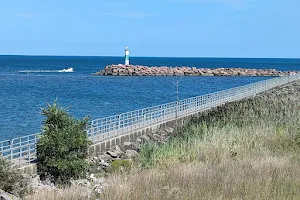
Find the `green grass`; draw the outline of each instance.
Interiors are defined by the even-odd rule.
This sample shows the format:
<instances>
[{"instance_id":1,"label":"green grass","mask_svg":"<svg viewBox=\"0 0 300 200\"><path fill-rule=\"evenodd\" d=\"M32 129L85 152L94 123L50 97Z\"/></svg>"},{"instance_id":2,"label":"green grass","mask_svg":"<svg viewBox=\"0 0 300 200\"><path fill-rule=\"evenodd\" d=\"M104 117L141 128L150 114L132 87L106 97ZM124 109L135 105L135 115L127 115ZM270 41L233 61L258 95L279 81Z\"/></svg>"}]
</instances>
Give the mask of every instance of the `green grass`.
<instances>
[{"instance_id":1,"label":"green grass","mask_svg":"<svg viewBox=\"0 0 300 200\"><path fill-rule=\"evenodd\" d=\"M149 143L142 147L138 164L141 168L164 167L177 163L196 162L207 162L212 160L211 154L214 154L215 158L222 157L226 155L238 158L262 152L285 153L295 153L299 152L300 119L299 102L284 101L279 99L274 99L272 103L262 98L244 100L243 102L232 103L223 108L218 109L206 115L193 119L191 123L181 129L178 136L168 141L166 144L159 146L153 143Z\"/></svg>"}]
</instances>

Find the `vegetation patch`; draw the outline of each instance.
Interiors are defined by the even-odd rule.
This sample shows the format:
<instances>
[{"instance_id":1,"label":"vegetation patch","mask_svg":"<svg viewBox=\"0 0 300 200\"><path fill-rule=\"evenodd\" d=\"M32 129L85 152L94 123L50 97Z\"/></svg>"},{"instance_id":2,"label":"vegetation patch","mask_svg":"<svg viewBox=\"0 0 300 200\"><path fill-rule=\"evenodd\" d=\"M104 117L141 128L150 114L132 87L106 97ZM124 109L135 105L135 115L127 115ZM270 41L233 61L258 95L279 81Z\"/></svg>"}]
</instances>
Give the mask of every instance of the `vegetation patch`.
<instances>
[{"instance_id":1,"label":"vegetation patch","mask_svg":"<svg viewBox=\"0 0 300 200\"><path fill-rule=\"evenodd\" d=\"M131 160L123 160L119 159L121 160L116 160L112 161L107 171L109 173L127 173L131 170L132 164Z\"/></svg>"},{"instance_id":2,"label":"vegetation patch","mask_svg":"<svg viewBox=\"0 0 300 200\"><path fill-rule=\"evenodd\" d=\"M88 148L91 143L89 140L85 130L88 121L87 117L82 120L78 120L69 115L66 109L60 108L55 101L54 103L46 108L42 109L42 114L46 117L43 123L43 133L37 145L38 173L42 179L51 178L49 179L57 183L67 183L71 178L75 179L85 177L89 164L87 161L88 153Z\"/></svg>"},{"instance_id":3,"label":"vegetation patch","mask_svg":"<svg viewBox=\"0 0 300 200\"><path fill-rule=\"evenodd\" d=\"M179 129L176 135L164 144L148 143L141 147L135 166L139 169L140 173L132 173L125 177L119 175L115 175L109 179L110 185L106 187L101 197L103 199L216 199L298 199L300 195L299 189L300 185L300 159L299 155L300 149L299 143L300 111L300 81L266 92L255 97L236 102L229 103L224 106L215 109L191 120L191 123Z\"/></svg>"},{"instance_id":4,"label":"vegetation patch","mask_svg":"<svg viewBox=\"0 0 300 200\"><path fill-rule=\"evenodd\" d=\"M0 157L0 189L6 192L17 196L21 196L22 197L27 191L28 193L28 188L27 179L24 177L22 175L17 169L15 169L10 162L11 161L5 160L6 159Z\"/></svg>"}]
</instances>

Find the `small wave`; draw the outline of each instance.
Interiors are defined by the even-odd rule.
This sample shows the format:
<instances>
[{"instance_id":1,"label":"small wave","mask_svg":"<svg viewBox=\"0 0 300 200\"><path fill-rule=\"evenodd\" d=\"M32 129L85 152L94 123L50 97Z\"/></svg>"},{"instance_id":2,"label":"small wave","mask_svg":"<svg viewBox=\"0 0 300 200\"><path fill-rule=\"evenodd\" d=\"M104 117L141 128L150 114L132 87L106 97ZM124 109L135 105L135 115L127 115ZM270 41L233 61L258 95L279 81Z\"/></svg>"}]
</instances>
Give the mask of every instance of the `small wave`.
<instances>
[{"instance_id":1,"label":"small wave","mask_svg":"<svg viewBox=\"0 0 300 200\"><path fill-rule=\"evenodd\" d=\"M17 72L21 73L51 73L60 72L60 70L22 70Z\"/></svg>"},{"instance_id":2,"label":"small wave","mask_svg":"<svg viewBox=\"0 0 300 200\"><path fill-rule=\"evenodd\" d=\"M69 69L57 70L22 70L16 72L23 73L61 73L74 72L73 68L67 68Z\"/></svg>"}]
</instances>

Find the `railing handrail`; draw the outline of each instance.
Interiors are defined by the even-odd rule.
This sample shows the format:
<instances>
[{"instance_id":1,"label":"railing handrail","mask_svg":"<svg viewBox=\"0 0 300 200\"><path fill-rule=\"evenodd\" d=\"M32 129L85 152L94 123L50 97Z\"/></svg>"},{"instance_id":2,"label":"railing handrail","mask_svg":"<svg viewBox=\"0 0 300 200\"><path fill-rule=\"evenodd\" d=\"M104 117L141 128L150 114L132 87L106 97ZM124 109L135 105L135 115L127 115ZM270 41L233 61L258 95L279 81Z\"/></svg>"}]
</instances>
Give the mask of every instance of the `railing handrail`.
<instances>
[{"instance_id":1,"label":"railing handrail","mask_svg":"<svg viewBox=\"0 0 300 200\"><path fill-rule=\"evenodd\" d=\"M91 125L93 121L95 121L107 119L115 117L122 115L130 114L131 113L141 111L146 109L150 109L154 108L168 105L172 104L176 104L177 102L177 101L173 101L171 102L162 104L148 107L134 110L118 114L105 117L97 119L92 120ZM191 99L195 99L201 97L209 95L212 95L221 92L229 90L241 88L245 86L252 85L256 85L254 84L267 81L269 80L263 80L261 81L257 81L259 82L252 83L245 85L235 87L217 91L210 93L205 94L198 96L180 100L179 101L180 102ZM273 79L268 79L271 80Z\"/></svg>"}]
</instances>

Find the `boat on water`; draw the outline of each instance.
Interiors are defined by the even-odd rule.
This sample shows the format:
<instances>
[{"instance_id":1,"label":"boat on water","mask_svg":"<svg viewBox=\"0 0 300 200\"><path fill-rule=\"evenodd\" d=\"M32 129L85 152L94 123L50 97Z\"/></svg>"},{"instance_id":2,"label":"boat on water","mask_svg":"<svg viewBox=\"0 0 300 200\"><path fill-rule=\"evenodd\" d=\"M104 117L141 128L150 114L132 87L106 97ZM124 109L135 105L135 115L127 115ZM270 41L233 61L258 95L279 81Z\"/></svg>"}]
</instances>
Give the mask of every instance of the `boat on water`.
<instances>
[{"instance_id":1,"label":"boat on water","mask_svg":"<svg viewBox=\"0 0 300 200\"><path fill-rule=\"evenodd\" d=\"M71 67L69 67L69 68L61 70L58 71L60 72L74 72L74 69Z\"/></svg>"},{"instance_id":2,"label":"boat on water","mask_svg":"<svg viewBox=\"0 0 300 200\"><path fill-rule=\"evenodd\" d=\"M72 72L74 72L74 69L72 67L68 67L70 68L59 70L22 70L17 72L22 73L58 73L58 72L62 73L67 72L67 73Z\"/></svg>"}]
</instances>

